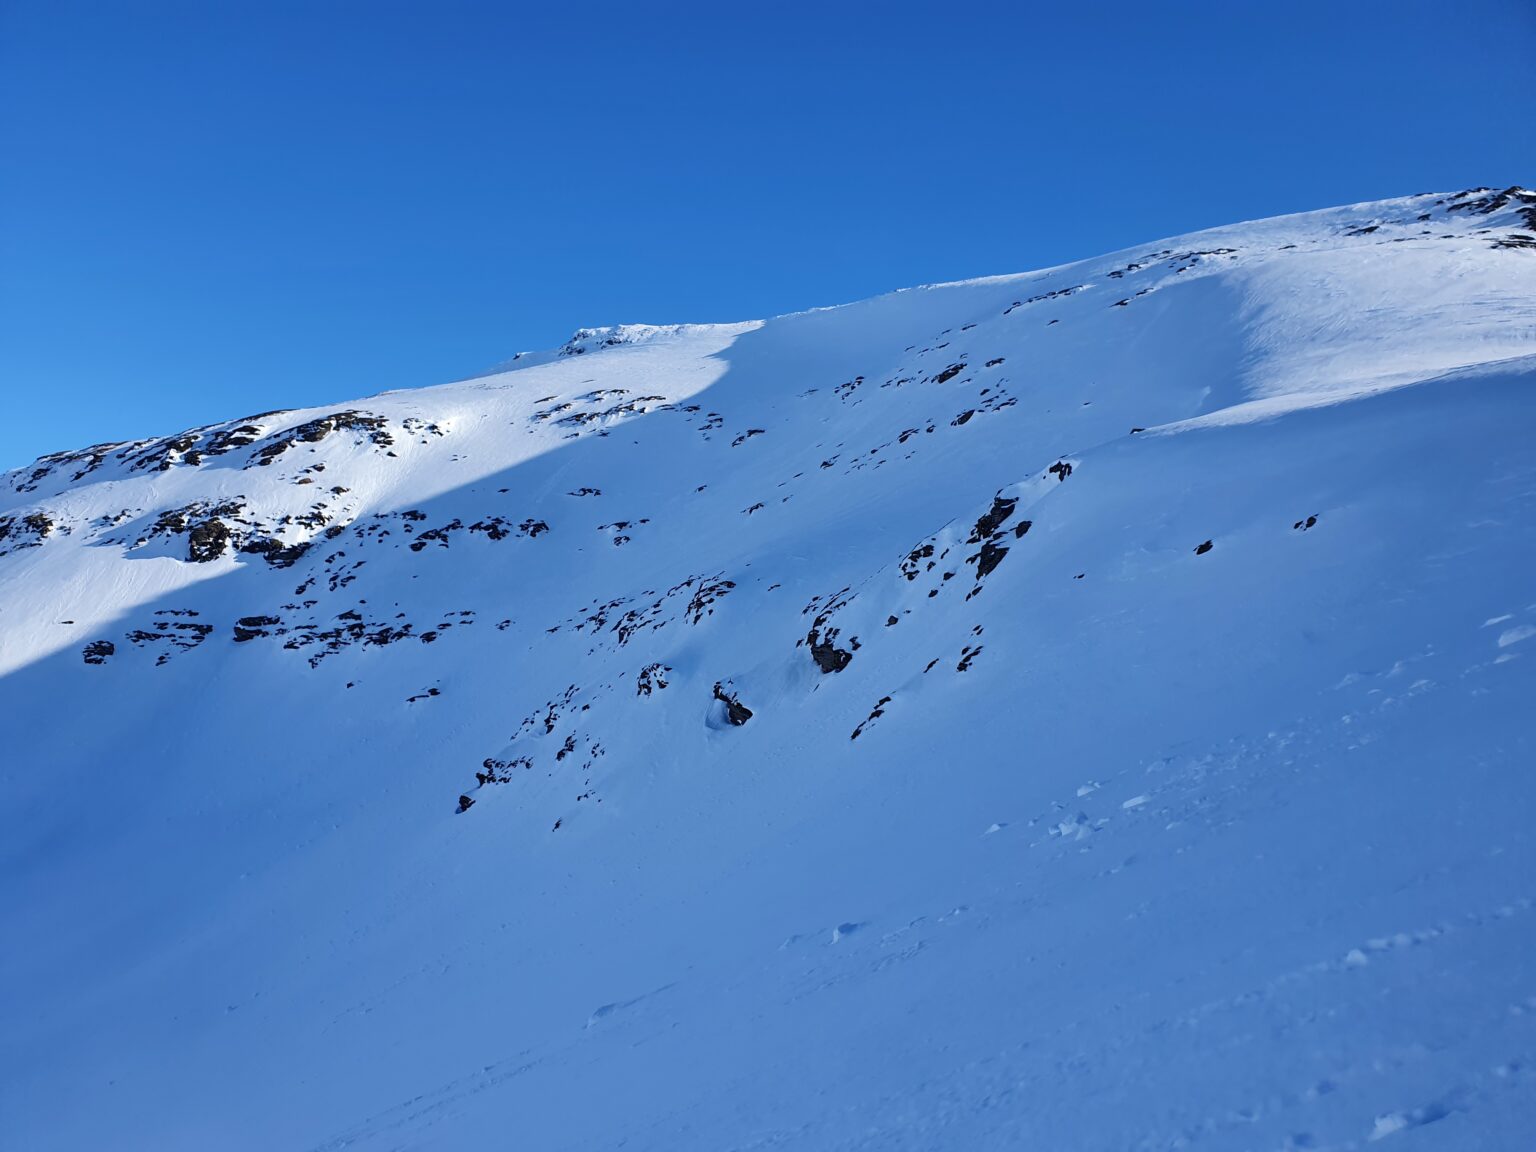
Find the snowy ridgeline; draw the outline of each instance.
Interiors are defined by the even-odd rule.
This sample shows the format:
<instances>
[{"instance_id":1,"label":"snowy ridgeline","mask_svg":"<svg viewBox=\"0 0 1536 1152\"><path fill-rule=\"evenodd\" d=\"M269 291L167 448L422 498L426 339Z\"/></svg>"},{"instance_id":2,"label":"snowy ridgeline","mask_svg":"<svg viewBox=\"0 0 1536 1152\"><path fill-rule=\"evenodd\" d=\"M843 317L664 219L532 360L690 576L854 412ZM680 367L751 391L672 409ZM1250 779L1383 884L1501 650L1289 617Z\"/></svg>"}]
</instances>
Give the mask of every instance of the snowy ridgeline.
<instances>
[{"instance_id":1,"label":"snowy ridgeline","mask_svg":"<svg viewBox=\"0 0 1536 1152\"><path fill-rule=\"evenodd\" d=\"M57 454L0 477L0 923L0 1131L5 1148L1067 1149L1516 1148L1536 1126L1536 675L1536 193L1486 190L1392 200L1217 229L1043 272L922 288L845 306L738 325L595 328L481 379Z\"/></svg>"}]
</instances>

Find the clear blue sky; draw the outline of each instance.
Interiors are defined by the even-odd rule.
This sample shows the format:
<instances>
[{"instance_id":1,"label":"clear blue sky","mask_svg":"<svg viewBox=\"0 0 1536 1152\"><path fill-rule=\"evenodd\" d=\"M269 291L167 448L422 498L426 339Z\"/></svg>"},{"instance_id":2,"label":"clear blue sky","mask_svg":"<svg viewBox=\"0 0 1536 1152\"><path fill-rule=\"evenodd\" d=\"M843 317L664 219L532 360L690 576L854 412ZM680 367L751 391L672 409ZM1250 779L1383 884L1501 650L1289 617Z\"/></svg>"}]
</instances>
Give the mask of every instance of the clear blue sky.
<instances>
[{"instance_id":1,"label":"clear blue sky","mask_svg":"<svg viewBox=\"0 0 1536 1152\"><path fill-rule=\"evenodd\" d=\"M0 4L0 390L0 468L55 449L166 432L264 409L312 405L470 375L523 349L554 346L579 324L735 320L850 300L910 284L1030 269L1209 225L1384 196L1536 180L1531 85L1536 65L1536 2L1122 4L929 3L558 6L460 0L187 0L3 0Z\"/></svg>"}]
</instances>

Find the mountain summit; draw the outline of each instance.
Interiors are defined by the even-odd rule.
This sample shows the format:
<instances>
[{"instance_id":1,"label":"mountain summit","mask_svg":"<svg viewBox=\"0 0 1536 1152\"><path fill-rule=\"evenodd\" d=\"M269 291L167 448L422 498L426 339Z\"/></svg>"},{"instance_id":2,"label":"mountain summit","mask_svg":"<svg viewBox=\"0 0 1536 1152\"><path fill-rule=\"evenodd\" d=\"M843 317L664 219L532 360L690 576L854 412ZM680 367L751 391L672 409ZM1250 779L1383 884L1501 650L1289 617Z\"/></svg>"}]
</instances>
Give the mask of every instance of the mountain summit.
<instances>
[{"instance_id":1,"label":"mountain summit","mask_svg":"<svg viewBox=\"0 0 1536 1152\"><path fill-rule=\"evenodd\" d=\"M1414 196L1219 228L1045 271L918 288L848 305L741 324L595 327L483 378L55 454L0 477L0 924L0 1144L19 1149L1291 1149L1519 1147L1536 1123L1536 671L1536 193L1516 188Z\"/></svg>"}]
</instances>

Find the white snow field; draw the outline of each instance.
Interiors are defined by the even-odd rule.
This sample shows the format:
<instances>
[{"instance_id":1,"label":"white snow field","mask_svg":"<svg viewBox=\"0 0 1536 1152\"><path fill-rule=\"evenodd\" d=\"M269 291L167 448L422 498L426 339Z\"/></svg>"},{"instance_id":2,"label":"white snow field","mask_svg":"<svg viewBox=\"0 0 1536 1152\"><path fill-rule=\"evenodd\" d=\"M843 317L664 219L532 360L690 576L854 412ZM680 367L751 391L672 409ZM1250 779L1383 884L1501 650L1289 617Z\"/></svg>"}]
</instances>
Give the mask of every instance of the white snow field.
<instances>
[{"instance_id":1,"label":"white snow field","mask_svg":"<svg viewBox=\"0 0 1536 1152\"><path fill-rule=\"evenodd\" d=\"M1210 230L1047 271L914 289L850 305L737 325L599 328L474 380L46 457L0 481L0 1145L7 1150L1039 1150L1526 1149L1536 1138L1536 193L1485 189L1385 201Z\"/></svg>"}]
</instances>

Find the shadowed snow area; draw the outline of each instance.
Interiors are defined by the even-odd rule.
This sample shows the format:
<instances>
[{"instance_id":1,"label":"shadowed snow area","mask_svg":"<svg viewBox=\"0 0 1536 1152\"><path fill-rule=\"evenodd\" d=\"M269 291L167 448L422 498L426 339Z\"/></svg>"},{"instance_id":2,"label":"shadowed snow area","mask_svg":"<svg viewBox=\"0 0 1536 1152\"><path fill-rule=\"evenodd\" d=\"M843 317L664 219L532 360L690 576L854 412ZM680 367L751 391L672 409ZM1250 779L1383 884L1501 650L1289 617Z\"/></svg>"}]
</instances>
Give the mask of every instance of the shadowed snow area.
<instances>
[{"instance_id":1,"label":"shadowed snow area","mask_svg":"<svg viewBox=\"0 0 1536 1152\"><path fill-rule=\"evenodd\" d=\"M1536 584L1536 193L1482 189L1399 199L1220 228L1042 272L934 286L755 323L592 328L479 379L57 454L0 477L0 924L0 1146L19 1149L1160 1149L1520 1148L1536 1123Z\"/></svg>"}]
</instances>

